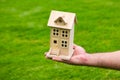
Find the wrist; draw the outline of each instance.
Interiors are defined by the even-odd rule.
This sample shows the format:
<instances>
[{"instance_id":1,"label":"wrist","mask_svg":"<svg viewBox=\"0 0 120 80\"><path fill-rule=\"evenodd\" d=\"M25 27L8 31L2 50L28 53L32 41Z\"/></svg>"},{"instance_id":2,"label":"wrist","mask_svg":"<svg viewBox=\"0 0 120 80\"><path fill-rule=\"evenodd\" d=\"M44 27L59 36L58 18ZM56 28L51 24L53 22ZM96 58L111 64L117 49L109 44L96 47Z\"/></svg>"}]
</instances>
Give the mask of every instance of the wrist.
<instances>
[{"instance_id":1,"label":"wrist","mask_svg":"<svg viewBox=\"0 0 120 80\"><path fill-rule=\"evenodd\" d=\"M97 66L97 65L99 62L99 56L97 56L94 54L87 54L87 59L85 63L84 64L84 65L91 66Z\"/></svg>"},{"instance_id":2,"label":"wrist","mask_svg":"<svg viewBox=\"0 0 120 80\"><path fill-rule=\"evenodd\" d=\"M82 61L82 65L90 65L92 57L92 55L88 53L84 55L84 59Z\"/></svg>"}]
</instances>

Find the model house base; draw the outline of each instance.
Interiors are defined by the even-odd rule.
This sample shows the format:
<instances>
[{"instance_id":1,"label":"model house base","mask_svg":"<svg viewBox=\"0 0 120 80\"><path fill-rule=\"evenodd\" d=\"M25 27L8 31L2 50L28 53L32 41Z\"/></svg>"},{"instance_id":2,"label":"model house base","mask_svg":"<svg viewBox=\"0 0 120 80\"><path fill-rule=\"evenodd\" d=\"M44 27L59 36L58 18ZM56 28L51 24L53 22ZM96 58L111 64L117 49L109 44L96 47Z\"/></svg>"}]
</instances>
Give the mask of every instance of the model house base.
<instances>
[{"instance_id":1,"label":"model house base","mask_svg":"<svg viewBox=\"0 0 120 80\"><path fill-rule=\"evenodd\" d=\"M49 52L45 52L45 55L46 53L49 58L56 57L57 56L58 57L59 56L61 59L66 60L70 60L71 56L73 55L74 49L73 49L71 53L73 53L68 55L69 56L61 55L57 54L59 55L52 55L54 54L50 51L52 50L50 48Z\"/></svg>"}]
</instances>

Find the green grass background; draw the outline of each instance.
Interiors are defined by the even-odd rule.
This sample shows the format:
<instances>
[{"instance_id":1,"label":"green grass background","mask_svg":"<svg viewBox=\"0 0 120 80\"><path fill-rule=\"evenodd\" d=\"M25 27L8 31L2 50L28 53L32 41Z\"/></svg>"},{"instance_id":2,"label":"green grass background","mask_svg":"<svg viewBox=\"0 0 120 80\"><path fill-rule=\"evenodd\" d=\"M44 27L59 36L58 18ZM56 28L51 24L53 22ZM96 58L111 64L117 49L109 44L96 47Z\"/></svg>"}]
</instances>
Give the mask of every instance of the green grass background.
<instances>
[{"instance_id":1,"label":"green grass background","mask_svg":"<svg viewBox=\"0 0 120 80\"><path fill-rule=\"evenodd\" d=\"M76 66L60 63L45 59L44 52L48 51L49 50L49 46L50 30L48 26L47 28L47 23L49 16L51 10L58 10L62 11L73 12L77 14L77 18L78 22L76 26L75 27L75 32L74 43L75 43L84 47L88 53L104 52L111 51L115 51L120 49L120 0L0 0L0 80L120 80L120 72L115 70L105 69L92 67L82 66Z\"/></svg>"}]
</instances>

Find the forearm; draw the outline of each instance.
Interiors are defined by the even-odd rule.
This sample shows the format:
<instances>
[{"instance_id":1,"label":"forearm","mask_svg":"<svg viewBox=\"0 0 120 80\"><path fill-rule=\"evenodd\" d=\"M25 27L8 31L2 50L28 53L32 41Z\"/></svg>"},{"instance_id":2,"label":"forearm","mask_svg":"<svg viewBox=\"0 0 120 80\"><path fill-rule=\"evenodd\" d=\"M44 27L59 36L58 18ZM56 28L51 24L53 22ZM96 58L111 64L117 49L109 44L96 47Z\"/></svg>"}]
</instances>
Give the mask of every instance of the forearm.
<instances>
[{"instance_id":1,"label":"forearm","mask_svg":"<svg viewBox=\"0 0 120 80\"><path fill-rule=\"evenodd\" d=\"M85 61L85 65L92 66L102 67L107 68L117 69L120 70L120 51L115 51L117 52L102 53L88 54L88 58L86 62Z\"/></svg>"}]
</instances>

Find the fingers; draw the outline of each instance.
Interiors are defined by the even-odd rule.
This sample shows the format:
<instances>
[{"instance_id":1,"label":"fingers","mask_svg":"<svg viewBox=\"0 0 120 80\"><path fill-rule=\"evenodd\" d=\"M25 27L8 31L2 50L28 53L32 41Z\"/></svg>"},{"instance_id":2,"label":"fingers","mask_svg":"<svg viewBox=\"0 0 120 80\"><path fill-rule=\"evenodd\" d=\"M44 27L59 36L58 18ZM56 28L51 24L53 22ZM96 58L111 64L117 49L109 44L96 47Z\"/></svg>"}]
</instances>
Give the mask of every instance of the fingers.
<instances>
[{"instance_id":1,"label":"fingers","mask_svg":"<svg viewBox=\"0 0 120 80\"><path fill-rule=\"evenodd\" d=\"M46 56L48 52L45 52L44 56L45 55Z\"/></svg>"},{"instance_id":2,"label":"fingers","mask_svg":"<svg viewBox=\"0 0 120 80\"><path fill-rule=\"evenodd\" d=\"M62 59L59 57L53 57L52 60L59 62L70 64L71 64L71 61L70 60L66 60Z\"/></svg>"},{"instance_id":3,"label":"fingers","mask_svg":"<svg viewBox=\"0 0 120 80\"><path fill-rule=\"evenodd\" d=\"M55 56L53 57L49 57L49 52L46 52L45 55L46 58L49 59L59 62L64 62L64 60L59 57Z\"/></svg>"},{"instance_id":4,"label":"fingers","mask_svg":"<svg viewBox=\"0 0 120 80\"><path fill-rule=\"evenodd\" d=\"M65 60L57 56L49 57L50 52L51 51L47 52L44 54L46 58L51 60L64 63L71 64L70 60Z\"/></svg>"},{"instance_id":5,"label":"fingers","mask_svg":"<svg viewBox=\"0 0 120 80\"><path fill-rule=\"evenodd\" d=\"M53 57L52 60L60 62L64 61L59 57Z\"/></svg>"},{"instance_id":6,"label":"fingers","mask_svg":"<svg viewBox=\"0 0 120 80\"><path fill-rule=\"evenodd\" d=\"M52 58L48 56L49 52L45 52L45 54L44 54L47 59L52 59Z\"/></svg>"},{"instance_id":7,"label":"fingers","mask_svg":"<svg viewBox=\"0 0 120 80\"><path fill-rule=\"evenodd\" d=\"M84 48L80 46L79 46L78 50L81 54L85 54L86 52Z\"/></svg>"},{"instance_id":8,"label":"fingers","mask_svg":"<svg viewBox=\"0 0 120 80\"><path fill-rule=\"evenodd\" d=\"M84 48L75 44L73 46L74 51L74 55L81 54L85 54L86 52Z\"/></svg>"},{"instance_id":9,"label":"fingers","mask_svg":"<svg viewBox=\"0 0 120 80\"><path fill-rule=\"evenodd\" d=\"M76 44L73 44L73 49L74 49L78 46Z\"/></svg>"},{"instance_id":10,"label":"fingers","mask_svg":"<svg viewBox=\"0 0 120 80\"><path fill-rule=\"evenodd\" d=\"M57 57L53 56L55 57L49 57L50 52L46 52L45 55L46 58L49 59L60 62L64 61L61 59L62 58L55 56Z\"/></svg>"},{"instance_id":11,"label":"fingers","mask_svg":"<svg viewBox=\"0 0 120 80\"><path fill-rule=\"evenodd\" d=\"M46 58L51 60L64 63L71 64L71 61L69 60L65 60L57 56L51 57L48 56L49 52L46 52L45 55Z\"/></svg>"}]
</instances>

